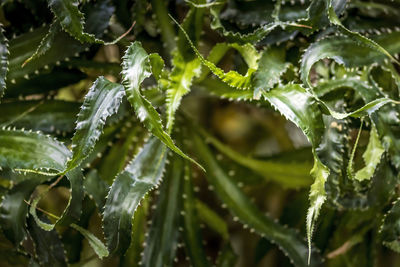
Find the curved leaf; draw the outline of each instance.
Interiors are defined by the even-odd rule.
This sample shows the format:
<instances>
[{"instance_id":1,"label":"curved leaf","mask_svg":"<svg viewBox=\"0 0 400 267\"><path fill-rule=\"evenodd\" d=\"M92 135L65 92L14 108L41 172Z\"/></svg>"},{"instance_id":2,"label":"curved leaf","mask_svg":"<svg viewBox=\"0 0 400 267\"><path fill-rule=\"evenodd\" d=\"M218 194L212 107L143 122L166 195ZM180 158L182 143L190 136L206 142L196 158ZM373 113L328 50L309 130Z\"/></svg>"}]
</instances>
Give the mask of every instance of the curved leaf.
<instances>
[{"instance_id":1,"label":"curved leaf","mask_svg":"<svg viewBox=\"0 0 400 267\"><path fill-rule=\"evenodd\" d=\"M151 68L148 54L143 48L140 42L136 41L128 47L123 58L123 69L122 71L123 83L129 101L133 107L138 117L148 130L158 138L173 151L184 158L196 163L181 151L174 143L168 133L164 131L160 116L159 114L147 99L146 100L140 91L140 86L144 79L148 78L151 74Z\"/></svg>"},{"instance_id":2,"label":"curved leaf","mask_svg":"<svg viewBox=\"0 0 400 267\"><path fill-rule=\"evenodd\" d=\"M360 45L355 41L349 38L341 36L331 36L311 44L303 55L301 61L301 78L304 84L312 88L309 77L310 71L315 62L325 58L330 58L341 64L343 64L347 67L358 67L371 64L383 60L384 56L379 52L367 46ZM389 34L374 36L373 39L390 53L396 53L400 52L400 47L399 43L400 37L400 32L393 32Z\"/></svg>"},{"instance_id":3,"label":"curved leaf","mask_svg":"<svg viewBox=\"0 0 400 267\"><path fill-rule=\"evenodd\" d=\"M286 70L290 65L290 63L286 62L285 54L286 54L284 49L276 47L270 47L262 53L261 57L259 61L259 66L255 73L253 78L254 88L253 87L255 98L259 99L263 90L269 91L274 85L280 81L280 77Z\"/></svg>"},{"instance_id":4,"label":"curved leaf","mask_svg":"<svg viewBox=\"0 0 400 267\"><path fill-rule=\"evenodd\" d=\"M129 246L131 237L132 218L137 207L142 199L152 188L157 187L161 180L165 168L167 153L167 149L159 140L152 138L144 147L142 151L128 165L125 170L118 174L113 183L108 194L103 214L104 232L107 242L108 250L112 253L124 253Z\"/></svg>"},{"instance_id":5,"label":"curved leaf","mask_svg":"<svg viewBox=\"0 0 400 267\"><path fill-rule=\"evenodd\" d=\"M85 99L77 118L76 127L76 131L72 139L72 151L73 155L71 159L67 164L67 171L79 166L82 161L87 157L92 150L101 133L107 118L117 112L120 104L125 93L122 85L110 82L103 77L99 77L95 82L85 97Z\"/></svg>"},{"instance_id":6,"label":"curved leaf","mask_svg":"<svg viewBox=\"0 0 400 267\"><path fill-rule=\"evenodd\" d=\"M214 74L226 83L231 86L240 89L250 89L251 83L251 78L253 73L256 69L258 65L257 63L259 56L257 52L254 47L248 44L241 46L237 44L232 44L233 47L243 53L249 53L253 56L249 57L244 55L249 68L244 76L235 71L230 71L226 73L212 62L204 58L197 49L186 32L180 24L175 20L171 17L181 30L184 35L187 39L190 45L194 51L201 62L203 64L209 68L212 72Z\"/></svg>"},{"instance_id":7,"label":"curved leaf","mask_svg":"<svg viewBox=\"0 0 400 267\"><path fill-rule=\"evenodd\" d=\"M276 109L289 120L296 124L304 132L311 144L315 147L319 144L324 131L324 127L322 118L322 114L317 102L311 94L307 92L304 88L297 84L289 84L282 87L275 88L267 92L263 92L263 97Z\"/></svg>"},{"instance_id":8,"label":"curved leaf","mask_svg":"<svg viewBox=\"0 0 400 267\"><path fill-rule=\"evenodd\" d=\"M1 129L0 132L0 167L7 167L13 169L17 169L30 170L40 172L47 173L51 170L61 172L64 170L67 159L71 156L71 152L61 143L50 137L39 133L19 130Z\"/></svg>"},{"instance_id":9,"label":"curved leaf","mask_svg":"<svg viewBox=\"0 0 400 267\"><path fill-rule=\"evenodd\" d=\"M169 77L170 79L167 91L167 96L166 100L167 108L166 114L167 118L166 130L170 132L173 126L175 113L177 110L184 95L185 95L190 91L192 83L193 78L199 75L200 69L200 61L196 58L188 62L186 62L180 52L176 51L175 50L172 62L173 62L174 67Z\"/></svg>"},{"instance_id":10,"label":"curved leaf","mask_svg":"<svg viewBox=\"0 0 400 267\"><path fill-rule=\"evenodd\" d=\"M26 59L22 65L22 67L34 59L39 57L45 54L52 46L57 35L61 29L59 21L56 19L51 25L48 32L41 41L39 45L33 55L32 55L27 59Z\"/></svg>"},{"instance_id":11,"label":"curved leaf","mask_svg":"<svg viewBox=\"0 0 400 267\"><path fill-rule=\"evenodd\" d=\"M43 230L50 231L54 229L56 225L62 225L67 226L74 222L79 220L81 215L82 209L82 201L84 196L83 187L83 176L82 171L76 168L66 173L65 175L69 181L70 185L70 195L68 203L60 217L55 218L56 220L54 224L42 221L37 214L37 206L42 197L51 189L51 186L47 187L43 192L32 200L31 205L29 212L33 217L36 222Z\"/></svg>"},{"instance_id":12,"label":"curved leaf","mask_svg":"<svg viewBox=\"0 0 400 267\"><path fill-rule=\"evenodd\" d=\"M99 42L93 34L89 34L84 32L84 15L80 12L78 8L79 2L78 0L48 0L48 4L50 8L54 14L65 31L67 31L70 35L78 40L83 43L86 42Z\"/></svg>"},{"instance_id":13,"label":"curved leaf","mask_svg":"<svg viewBox=\"0 0 400 267\"><path fill-rule=\"evenodd\" d=\"M363 155L363 158L366 166L363 168L357 171L355 175L355 179L359 181L368 180L372 177L381 159L382 154L384 153L384 149L381 144L379 138L377 131L375 126L371 126L370 135L368 146Z\"/></svg>"},{"instance_id":14,"label":"curved leaf","mask_svg":"<svg viewBox=\"0 0 400 267\"><path fill-rule=\"evenodd\" d=\"M6 237L16 246L26 237L26 232L25 227L26 223L26 219L28 212L28 204L24 201L28 201L32 193L38 185L50 177L41 175L34 174L28 174L30 178L21 182L16 185L5 194L2 198L0 206L0 225L3 232Z\"/></svg>"}]
</instances>

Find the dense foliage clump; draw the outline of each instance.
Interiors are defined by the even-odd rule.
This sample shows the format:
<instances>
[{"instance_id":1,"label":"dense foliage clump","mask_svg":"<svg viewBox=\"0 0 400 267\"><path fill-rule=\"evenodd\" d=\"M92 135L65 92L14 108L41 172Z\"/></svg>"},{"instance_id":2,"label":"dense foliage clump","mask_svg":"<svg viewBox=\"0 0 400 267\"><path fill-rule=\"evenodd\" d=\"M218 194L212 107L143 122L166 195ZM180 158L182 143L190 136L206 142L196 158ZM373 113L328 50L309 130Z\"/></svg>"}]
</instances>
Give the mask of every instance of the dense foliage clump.
<instances>
[{"instance_id":1,"label":"dense foliage clump","mask_svg":"<svg viewBox=\"0 0 400 267\"><path fill-rule=\"evenodd\" d=\"M352 266L400 266L400 202L398 198L400 159L400 0L293 0L289 2L256 0L170 0L1 0L0 63L0 239L0 266L11 266Z\"/></svg>"}]
</instances>

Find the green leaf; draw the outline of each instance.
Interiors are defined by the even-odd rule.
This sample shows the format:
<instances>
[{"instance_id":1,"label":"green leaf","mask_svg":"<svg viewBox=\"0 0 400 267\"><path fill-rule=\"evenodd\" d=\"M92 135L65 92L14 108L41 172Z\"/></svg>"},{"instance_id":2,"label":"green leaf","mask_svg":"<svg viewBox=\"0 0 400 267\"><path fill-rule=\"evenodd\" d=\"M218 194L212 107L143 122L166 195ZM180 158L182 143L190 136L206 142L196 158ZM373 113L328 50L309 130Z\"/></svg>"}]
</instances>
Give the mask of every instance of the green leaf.
<instances>
[{"instance_id":1,"label":"green leaf","mask_svg":"<svg viewBox=\"0 0 400 267\"><path fill-rule=\"evenodd\" d=\"M330 171L320 160L315 154L314 159L314 165L310 173L314 177L314 182L311 186L309 195L310 205L307 212L306 226L307 230L307 236L309 251L308 264L310 264L311 258L311 244L312 236L315 226L316 221L319 215L321 208L324 203L326 199L325 184L329 175Z\"/></svg>"},{"instance_id":2,"label":"green leaf","mask_svg":"<svg viewBox=\"0 0 400 267\"><path fill-rule=\"evenodd\" d=\"M60 267L67 266L67 264L63 245L58 234L55 230L51 231L45 231L36 225L34 219L30 216L28 219L27 227L29 231L30 236L33 241L35 253L41 266L47 267L60 266ZM45 221L46 219L44 216L43 218Z\"/></svg>"},{"instance_id":3,"label":"green leaf","mask_svg":"<svg viewBox=\"0 0 400 267\"><path fill-rule=\"evenodd\" d=\"M203 28L204 17L205 9L199 8L192 6L185 17L182 23L182 26L188 34L193 41L196 46L200 41L201 36ZM192 52L191 46L187 43L186 38L180 30L178 33L177 49L184 59L186 61L191 61L195 57ZM202 4L206 2L206 0L196 0L195 3Z\"/></svg>"},{"instance_id":4,"label":"green leaf","mask_svg":"<svg viewBox=\"0 0 400 267\"><path fill-rule=\"evenodd\" d=\"M2 115L0 119L0 127L10 126L48 133L59 134L57 135L68 133L74 131L75 122L75 118L79 111L80 104L76 102L70 102L58 100L49 100L43 101L32 100L28 101L13 101L0 104L0 112Z\"/></svg>"},{"instance_id":5,"label":"green leaf","mask_svg":"<svg viewBox=\"0 0 400 267\"><path fill-rule=\"evenodd\" d=\"M144 198L140 206L136 210L132 224L132 231L131 235L133 236L130 247L126 252L120 259L120 267L140 267L141 254L143 250L143 242L145 242L146 226L147 221L146 221L148 213L148 199Z\"/></svg>"},{"instance_id":6,"label":"green leaf","mask_svg":"<svg viewBox=\"0 0 400 267\"><path fill-rule=\"evenodd\" d=\"M220 198L227 206L230 211L241 221L262 236L277 244L286 254L295 266L309 266L305 256L307 252L307 246L296 233L293 229L286 228L276 222L271 218L263 214L244 194L235 183L229 179L228 175L221 169L211 153L200 137L196 135L194 140L196 151L204 164L207 172L206 176L208 181L213 187ZM314 250L312 265L317 266L321 263L319 257Z\"/></svg>"},{"instance_id":7,"label":"green leaf","mask_svg":"<svg viewBox=\"0 0 400 267\"><path fill-rule=\"evenodd\" d=\"M286 61L286 53L284 49L277 47L270 47L263 52L259 61L259 66L254 74L253 81L254 85L253 89L254 91L255 99L260 99L262 90L268 91L280 81L281 76L287 69L291 64Z\"/></svg>"},{"instance_id":8,"label":"green leaf","mask_svg":"<svg viewBox=\"0 0 400 267\"><path fill-rule=\"evenodd\" d=\"M50 231L54 229L56 225L62 225L66 226L80 219L82 210L82 201L84 196L83 187L83 175L80 169L76 168L66 173L65 175L69 181L70 185L70 195L68 203L60 217L52 216L56 220L54 224L42 221L37 214L37 206L42 197L51 189L51 186L47 187L43 192L32 200L31 205L29 212L33 217L36 222L43 230Z\"/></svg>"},{"instance_id":9,"label":"green leaf","mask_svg":"<svg viewBox=\"0 0 400 267\"><path fill-rule=\"evenodd\" d=\"M63 61L66 61L73 57L77 56L81 52L89 48L89 44L82 44L67 33L63 31L59 31L54 38L51 48L43 55L32 60L22 68L21 66L31 55L35 53L36 49L49 31L49 27L45 26L33 30L23 34L11 40L9 46L10 55L9 60L9 71L7 75L7 85L20 83L41 72L49 70ZM91 6L87 13L86 27L88 31L98 36L102 36L109 23L108 22L114 10L108 1L99 1Z\"/></svg>"},{"instance_id":10,"label":"green leaf","mask_svg":"<svg viewBox=\"0 0 400 267\"><path fill-rule=\"evenodd\" d=\"M219 15L224 6L223 4L225 1L220 5L215 5L210 7L210 13L212 16L212 20L210 24L212 29L218 31L226 38L231 42L244 43L256 43L264 38L275 29L280 27L283 29L289 29L293 30L299 27L305 27L304 25L300 25L295 23L287 22L283 22L279 21L268 23L257 28L253 31L249 33L243 34L239 32L230 31L225 28L220 20Z\"/></svg>"},{"instance_id":11,"label":"green leaf","mask_svg":"<svg viewBox=\"0 0 400 267\"><path fill-rule=\"evenodd\" d=\"M4 30L2 24L0 27L0 100L4 93L4 92L6 88L6 79L8 70L9 60L8 58L9 54L8 45L8 41L6 37L4 35Z\"/></svg>"},{"instance_id":12,"label":"green leaf","mask_svg":"<svg viewBox=\"0 0 400 267\"><path fill-rule=\"evenodd\" d=\"M184 215L183 218L183 224L184 228L183 237L185 244L185 250L190 260L190 263L195 267L202 267L211 266L206 256L202 243L202 239L201 230L199 226L198 206L194 196L192 179L191 175L191 171L187 163L184 167L184 176L183 191L182 198Z\"/></svg>"},{"instance_id":13,"label":"green leaf","mask_svg":"<svg viewBox=\"0 0 400 267\"><path fill-rule=\"evenodd\" d=\"M63 144L52 138L39 133L19 130L1 129L0 132L0 167L7 167L13 169L21 169L25 171L41 172L45 174L50 174L50 170L56 170L55 174L64 170L67 158L71 156L71 153Z\"/></svg>"},{"instance_id":14,"label":"green leaf","mask_svg":"<svg viewBox=\"0 0 400 267\"><path fill-rule=\"evenodd\" d=\"M214 145L221 152L234 161L265 177L267 180L271 180L278 183L287 188L297 188L307 186L312 183L311 177L309 174L310 167L308 164L292 162L294 163L288 163L270 160L261 160L245 156L235 151L212 136L202 129L199 132L205 137L207 141Z\"/></svg>"},{"instance_id":15,"label":"green leaf","mask_svg":"<svg viewBox=\"0 0 400 267\"><path fill-rule=\"evenodd\" d=\"M99 175L106 183L111 185L114 179L119 172L121 172L130 158L131 153L137 151L142 144L143 139L147 133L144 132L140 125L131 125L131 122L127 122L128 125L122 126L120 131L117 134L121 135L121 137L118 141L114 142L107 153L102 159L99 170ZM137 124L138 124L136 120L132 123Z\"/></svg>"},{"instance_id":16,"label":"green leaf","mask_svg":"<svg viewBox=\"0 0 400 267\"><path fill-rule=\"evenodd\" d=\"M148 100L144 98L140 91L140 86L144 79L148 78L151 74L151 67L148 54L143 48L140 42L136 41L128 47L123 58L123 68L122 72L123 82L128 100L133 107L139 119L151 133L161 140L166 145L172 150L184 158L196 163L179 149L174 143L168 133L164 131L160 116L158 113Z\"/></svg>"},{"instance_id":17,"label":"green leaf","mask_svg":"<svg viewBox=\"0 0 400 267\"><path fill-rule=\"evenodd\" d=\"M167 96L166 101L167 109L166 113L167 119L166 130L171 133L175 118L175 113L179 107L181 100L183 96L190 92L191 87L193 78L200 74L200 61L196 58L188 62L186 62L180 52L176 50L173 54L173 58L172 62L174 66L173 70L169 76L169 81L167 91Z\"/></svg>"},{"instance_id":18,"label":"green leaf","mask_svg":"<svg viewBox=\"0 0 400 267\"><path fill-rule=\"evenodd\" d=\"M84 32L84 15L80 12L78 6L80 1L76 0L48 0L48 4L50 8L54 14L64 30L70 34L70 35L78 40L83 43L86 42L92 43L93 42L99 42L93 34L89 34Z\"/></svg>"},{"instance_id":19,"label":"green leaf","mask_svg":"<svg viewBox=\"0 0 400 267\"><path fill-rule=\"evenodd\" d=\"M400 218L400 199L393 202L393 205L389 211L385 215L381 226L379 231L381 236L382 243L389 248L398 253L400 253L400 244L399 240L400 224L399 226Z\"/></svg>"},{"instance_id":20,"label":"green leaf","mask_svg":"<svg viewBox=\"0 0 400 267\"><path fill-rule=\"evenodd\" d=\"M124 253L129 246L131 238L132 217L141 200L152 188L157 187L161 180L166 163L167 151L166 147L158 140L152 137L142 150L115 179L108 194L103 215L104 231L107 242L108 250L112 253Z\"/></svg>"},{"instance_id":21,"label":"green leaf","mask_svg":"<svg viewBox=\"0 0 400 267\"><path fill-rule=\"evenodd\" d=\"M125 92L123 86L109 81L103 77L99 77L94 83L85 97L84 103L83 103L76 122L76 131L72 139L72 151L73 155L70 161L68 162L66 171L67 171L79 166L82 161L89 155L102 132L106 119L117 112Z\"/></svg>"},{"instance_id":22,"label":"green leaf","mask_svg":"<svg viewBox=\"0 0 400 267\"><path fill-rule=\"evenodd\" d=\"M146 241L146 245L142 259L143 266L156 267L173 266L173 262L176 252L178 243L179 231L179 219L181 207L180 197L182 193L183 167L183 163L181 158L174 157L172 160L172 164L161 186L159 198L157 202L157 207L152 218L152 223Z\"/></svg>"},{"instance_id":23,"label":"green leaf","mask_svg":"<svg viewBox=\"0 0 400 267\"><path fill-rule=\"evenodd\" d=\"M33 55L32 55L27 59L26 59L22 65L23 68L27 63L28 63L34 59L35 59L45 54L52 46L57 35L61 30L60 22L56 19L51 25L48 32L41 41L39 45Z\"/></svg>"},{"instance_id":24,"label":"green leaf","mask_svg":"<svg viewBox=\"0 0 400 267\"><path fill-rule=\"evenodd\" d=\"M251 79L252 75L257 68L258 64L257 62L260 56L252 45L246 44L242 46L237 44L231 44L231 46L240 51L245 59L249 67L246 74L244 76L235 71L230 71L226 73L220 68L216 66L213 62L207 60L202 56L193 43L190 38L181 25L180 25L171 17L181 30L199 59L201 63L208 67L212 72L214 74L226 83L231 86L240 89L250 89L251 83Z\"/></svg>"},{"instance_id":25,"label":"green leaf","mask_svg":"<svg viewBox=\"0 0 400 267\"><path fill-rule=\"evenodd\" d=\"M32 193L38 185L50 177L41 175L33 174L28 174L29 179L25 180L21 182L16 185L5 194L2 199L0 206L0 222L1 228L5 236L16 246L26 237L26 231L25 229L27 213L28 213L28 204L24 201L28 201Z\"/></svg>"},{"instance_id":26,"label":"green leaf","mask_svg":"<svg viewBox=\"0 0 400 267\"><path fill-rule=\"evenodd\" d=\"M215 212L211 209L204 203L197 199L195 201L195 205L198 216L200 221L202 221L206 224L213 230L219 234L221 235L221 236L224 240L228 240L229 236L228 227L227 223Z\"/></svg>"},{"instance_id":27,"label":"green leaf","mask_svg":"<svg viewBox=\"0 0 400 267\"><path fill-rule=\"evenodd\" d=\"M348 117L360 118L361 117L372 114L374 112L379 109L383 106L389 103L400 103L398 102L388 98L378 98L366 104L362 107L352 112L348 113L340 113L333 110L331 108L321 101L320 102L329 112L330 115L336 119L344 119Z\"/></svg>"},{"instance_id":28,"label":"green leaf","mask_svg":"<svg viewBox=\"0 0 400 267\"><path fill-rule=\"evenodd\" d=\"M359 139L361 135L363 124L363 120L362 118L360 125L360 126L355 142L350 156L349 161L347 168L347 174L350 179L354 179L354 170L353 165L356 149L357 148Z\"/></svg>"},{"instance_id":29,"label":"green leaf","mask_svg":"<svg viewBox=\"0 0 400 267\"><path fill-rule=\"evenodd\" d=\"M73 223L70 226L80 232L84 237L88 240L89 244L100 259L101 259L108 256L110 254L109 253L105 245L93 234L89 231Z\"/></svg>"},{"instance_id":30,"label":"green leaf","mask_svg":"<svg viewBox=\"0 0 400 267\"><path fill-rule=\"evenodd\" d=\"M312 66L318 61L325 58L329 58L334 60L340 64L343 64L347 67L358 67L382 61L384 57L381 53L367 46L360 45L355 41L349 38L342 36L334 36L325 38L310 45L302 56L300 69L301 73L301 78L304 84L311 88L312 86L310 82L309 75ZM396 53L400 52L400 46L398 41L400 40L400 32L393 32L386 34L371 37L377 42L377 43L391 53Z\"/></svg>"},{"instance_id":31,"label":"green leaf","mask_svg":"<svg viewBox=\"0 0 400 267\"><path fill-rule=\"evenodd\" d=\"M92 169L86 176L83 182L84 189L86 194L90 196L91 200L92 198L97 205L98 211L102 211L105 203L107 194L108 188L107 184L102 180L98 174L96 169Z\"/></svg>"},{"instance_id":32,"label":"green leaf","mask_svg":"<svg viewBox=\"0 0 400 267\"><path fill-rule=\"evenodd\" d=\"M361 45L364 45L371 48L376 51L386 56L391 59L394 63L400 64L387 50L376 42L366 37L361 35L360 33L351 31L349 30L342 24L337 15L332 4L332 0L326 0L329 1L328 10L328 15L330 22L337 26L342 33L354 40Z\"/></svg>"},{"instance_id":33,"label":"green leaf","mask_svg":"<svg viewBox=\"0 0 400 267\"><path fill-rule=\"evenodd\" d=\"M379 139L379 137L375 126L373 124L371 128L369 142L366 150L363 155L363 158L366 166L358 171L355 175L355 179L359 181L368 180L372 177L381 159L382 154L384 153L384 149Z\"/></svg>"},{"instance_id":34,"label":"green leaf","mask_svg":"<svg viewBox=\"0 0 400 267\"><path fill-rule=\"evenodd\" d=\"M304 132L311 144L315 147L319 144L324 131L324 127L322 118L322 114L317 102L314 97L298 84L288 84L284 86L275 88L267 92L263 92L263 97L277 110L289 120L298 126Z\"/></svg>"},{"instance_id":35,"label":"green leaf","mask_svg":"<svg viewBox=\"0 0 400 267\"><path fill-rule=\"evenodd\" d=\"M347 156L347 147L349 135L348 134L348 122L345 120L338 120L328 115L324 115L324 123L326 128L320 145L316 150L318 156L322 163L330 169L330 174L325 185L326 192L329 200L339 207L340 205L337 200L340 196L340 182L343 175L344 157ZM341 106L343 109L343 101L339 101L337 105Z\"/></svg>"}]
</instances>

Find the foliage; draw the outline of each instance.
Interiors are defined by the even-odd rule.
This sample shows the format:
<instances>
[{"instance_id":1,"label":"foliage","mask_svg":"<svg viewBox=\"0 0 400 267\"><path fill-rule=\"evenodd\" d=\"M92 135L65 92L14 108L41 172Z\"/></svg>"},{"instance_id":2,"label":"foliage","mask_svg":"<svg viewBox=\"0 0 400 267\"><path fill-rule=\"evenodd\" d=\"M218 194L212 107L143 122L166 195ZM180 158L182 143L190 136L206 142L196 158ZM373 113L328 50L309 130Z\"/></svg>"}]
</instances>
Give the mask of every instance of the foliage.
<instances>
[{"instance_id":1,"label":"foliage","mask_svg":"<svg viewBox=\"0 0 400 267\"><path fill-rule=\"evenodd\" d=\"M400 203L398 197L400 161L400 27L400 2L396 0L351 1L339 0L266 1L262 0L169 1L155 0L2 0L0 18L0 193L0 266L181 266L328 266L400 266Z\"/></svg>"}]
</instances>

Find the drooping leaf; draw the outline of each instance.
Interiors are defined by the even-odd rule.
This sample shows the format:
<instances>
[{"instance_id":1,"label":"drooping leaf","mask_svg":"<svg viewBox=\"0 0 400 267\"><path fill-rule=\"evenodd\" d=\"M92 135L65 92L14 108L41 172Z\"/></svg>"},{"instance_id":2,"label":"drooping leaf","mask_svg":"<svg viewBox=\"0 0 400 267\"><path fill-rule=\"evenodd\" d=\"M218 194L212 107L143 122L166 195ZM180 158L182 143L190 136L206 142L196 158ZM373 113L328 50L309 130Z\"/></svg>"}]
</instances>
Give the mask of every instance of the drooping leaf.
<instances>
[{"instance_id":1,"label":"drooping leaf","mask_svg":"<svg viewBox=\"0 0 400 267\"><path fill-rule=\"evenodd\" d=\"M246 75L242 75L235 71L230 71L226 73L212 62L204 58L197 49L184 29L171 17L181 30L199 59L201 63L208 67L212 72L214 74L226 83L231 86L240 89L249 89L251 85L251 78L258 65L257 61L260 56L257 52L254 47L248 44L241 46L237 44L232 44L232 48L233 47L238 50L242 53L246 53L244 56L248 65L248 69Z\"/></svg>"},{"instance_id":2,"label":"drooping leaf","mask_svg":"<svg viewBox=\"0 0 400 267\"><path fill-rule=\"evenodd\" d=\"M17 84L36 75L42 71L50 70L56 65L60 64L61 61L66 61L73 57L75 57L84 50L89 48L89 44L82 44L65 32L59 31L54 38L52 45L45 54L32 60L23 67L21 66L30 56L34 54L41 41L46 35L49 30L48 25L23 34L9 41L9 49L10 53L9 60L9 70L7 76L7 85L13 84ZM104 30L107 28L109 19L113 13L114 10L108 1L99 1L90 7L87 13L86 26L88 32L100 37L104 34Z\"/></svg>"},{"instance_id":3,"label":"drooping leaf","mask_svg":"<svg viewBox=\"0 0 400 267\"><path fill-rule=\"evenodd\" d=\"M68 203L60 217L54 218L57 220L53 224L43 221L38 217L37 212L37 206L42 197L51 189L51 186L47 187L44 191L32 200L31 205L29 212L33 217L35 221L43 230L50 231L54 229L56 225L62 225L67 226L74 222L79 220L82 210L82 201L84 196L83 185L83 175L80 169L77 168L70 171L65 174L69 182L70 186L70 195Z\"/></svg>"},{"instance_id":4,"label":"drooping leaf","mask_svg":"<svg viewBox=\"0 0 400 267\"><path fill-rule=\"evenodd\" d=\"M124 253L129 246L131 237L131 228L132 218L137 207L140 203L141 199L153 188L157 186L161 180L165 167L167 152L167 148L159 140L152 138L144 147L142 151L128 165L125 170L118 174L113 183L108 194L103 215L104 232L107 242L107 246L110 253Z\"/></svg>"},{"instance_id":5,"label":"drooping leaf","mask_svg":"<svg viewBox=\"0 0 400 267\"><path fill-rule=\"evenodd\" d=\"M140 91L140 86L144 79L145 79L151 75L151 68L149 60L149 56L140 43L136 41L128 47L123 58L123 72L122 70L123 83L129 101L133 107L140 121L144 124L146 128L172 150L184 158L193 161L176 146L170 136L164 131L160 116L159 114L147 99L146 100Z\"/></svg>"},{"instance_id":6,"label":"drooping leaf","mask_svg":"<svg viewBox=\"0 0 400 267\"><path fill-rule=\"evenodd\" d=\"M117 112L123 96L124 96L125 92L122 85L110 82L103 77L99 77L95 82L85 97L85 99L77 118L76 127L76 131L72 140L72 151L73 155L70 161L68 162L66 171L70 170L80 165L81 162L88 156L102 132L106 119Z\"/></svg>"},{"instance_id":7,"label":"drooping leaf","mask_svg":"<svg viewBox=\"0 0 400 267\"><path fill-rule=\"evenodd\" d=\"M276 109L289 120L296 124L302 130L309 140L312 145L316 146L320 143L324 128L321 111L315 98L302 87L297 84L289 84L282 87L278 87L263 93L263 97Z\"/></svg>"},{"instance_id":8,"label":"drooping leaf","mask_svg":"<svg viewBox=\"0 0 400 267\"><path fill-rule=\"evenodd\" d=\"M39 45L33 55L32 55L27 59L26 59L22 65L22 67L34 59L39 57L45 54L53 45L55 39L57 35L61 29L59 21L56 19L51 25L48 32L41 41Z\"/></svg>"},{"instance_id":9,"label":"drooping leaf","mask_svg":"<svg viewBox=\"0 0 400 267\"><path fill-rule=\"evenodd\" d=\"M194 140L196 151L201 158L206 168L207 173L206 177L210 184L212 184L216 192L222 201L226 204L228 208L234 215L238 217L241 222L247 225L257 233L275 243L284 251L295 266L309 266L305 256L307 253L307 246L292 229L286 228L276 222L271 218L265 215L248 199L235 183L232 182L219 166L209 150L199 136L195 136ZM314 249L312 256L311 266L320 264L320 260Z\"/></svg>"},{"instance_id":10,"label":"drooping leaf","mask_svg":"<svg viewBox=\"0 0 400 267\"><path fill-rule=\"evenodd\" d=\"M369 65L375 62L379 62L384 59L384 56L379 52L367 46L360 45L352 39L340 36L334 36L325 38L310 45L302 57L301 64L301 78L304 84L310 87L312 87L309 76L312 66L318 61L325 58L329 58L334 60L340 64L343 64L347 67L360 67L365 65ZM374 36L373 39L390 53L396 53L400 52L399 40L400 36L400 32L394 32L382 35Z\"/></svg>"},{"instance_id":11,"label":"drooping leaf","mask_svg":"<svg viewBox=\"0 0 400 267\"><path fill-rule=\"evenodd\" d=\"M78 6L80 1L76 0L48 0L48 4L50 8L65 31L67 31L70 35L78 40L83 43L86 42L99 42L93 34L89 34L84 32L84 15L80 12Z\"/></svg>"},{"instance_id":12,"label":"drooping leaf","mask_svg":"<svg viewBox=\"0 0 400 267\"><path fill-rule=\"evenodd\" d=\"M354 40L358 43L365 46L369 47L374 50L381 54L386 56L396 63L400 64L386 49L373 40L366 37L357 32L354 32L348 29L342 24L337 15L334 8L333 3L335 3L331 0L328 0L329 4L328 5L328 16L331 23L337 26L342 33Z\"/></svg>"},{"instance_id":13,"label":"drooping leaf","mask_svg":"<svg viewBox=\"0 0 400 267\"><path fill-rule=\"evenodd\" d=\"M170 79L167 91L167 100L166 98L167 109L166 113L167 117L167 122L166 127L167 131L171 131L173 126L175 117L175 113L179 107L181 100L183 96L190 92L191 87L193 78L199 75L200 67L200 61L196 58L188 62L186 62L180 52L175 51L173 59L173 63L174 67L170 75L169 79Z\"/></svg>"},{"instance_id":14,"label":"drooping leaf","mask_svg":"<svg viewBox=\"0 0 400 267\"><path fill-rule=\"evenodd\" d=\"M183 167L182 159L176 157L172 159L172 163L168 172L161 186L157 207L153 216L151 225L148 236L146 240L146 245L142 259L143 266L155 267L172 266L178 243L180 207L180 196L182 193Z\"/></svg>"},{"instance_id":15,"label":"drooping leaf","mask_svg":"<svg viewBox=\"0 0 400 267\"><path fill-rule=\"evenodd\" d=\"M307 230L308 250L309 248L308 264L310 264L311 258L312 253L311 248L312 235L314 231L316 222L318 218L321 209L326 199L325 184L329 175L330 171L320 160L317 156L314 156L314 165L310 173L314 177L314 182L311 186L309 195L310 205L307 212L307 217L306 224Z\"/></svg>"},{"instance_id":16,"label":"drooping leaf","mask_svg":"<svg viewBox=\"0 0 400 267\"><path fill-rule=\"evenodd\" d=\"M382 154L384 153L384 149L381 144L379 138L377 131L374 125L371 128L369 142L366 150L363 155L363 158L365 162L366 166L358 171L355 175L355 179L359 181L367 180L371 178L374 174L375 170L381 159Z\"/></svg>"}]
</instances>

